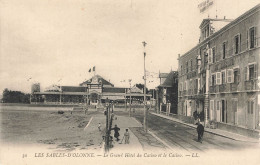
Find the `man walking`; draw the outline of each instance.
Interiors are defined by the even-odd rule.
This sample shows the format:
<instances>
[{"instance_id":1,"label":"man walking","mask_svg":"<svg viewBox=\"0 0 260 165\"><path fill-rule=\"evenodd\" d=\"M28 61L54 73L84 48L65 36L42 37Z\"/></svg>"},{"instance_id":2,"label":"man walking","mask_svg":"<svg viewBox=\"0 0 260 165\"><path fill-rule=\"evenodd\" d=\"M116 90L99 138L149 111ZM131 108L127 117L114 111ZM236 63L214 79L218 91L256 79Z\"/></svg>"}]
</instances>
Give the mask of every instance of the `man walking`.
<instances>
[{"instance_id":1,"label":"man walking","mask_svg":"<svg viewBox=\"0 0 260 165\"><path fill-rule=\"evenodd\" d=\"M202 144L202 140L204 132L204 127L200 122L199 120L198 123L197 129L198 137L198 142L201 142Z\"/></svg>"},{"instance_id":2,"label":"man walking","mask_svg":"<svg viewBox=\"0 0 260 165\"><path fill-rule=\"evenodd\" d=\"M130 135L128 131L128 129L126 129L126 132L124 134L125 140L125 144L129 144Z\"/></svg>"},{"instance_id":3,"label":"man walking","mask_svg":"<svg viewBox=\"0 0 260 165\"><path fill-rule=\"evenodd\" d=\"M121 140L119 138L120 135L119 132L120 128L119 127L118 128L116 124L114 128L111 128L111 130L114 130L114 137L116 138L116 142L117 141Z\"/></svg>"}]
</instances>

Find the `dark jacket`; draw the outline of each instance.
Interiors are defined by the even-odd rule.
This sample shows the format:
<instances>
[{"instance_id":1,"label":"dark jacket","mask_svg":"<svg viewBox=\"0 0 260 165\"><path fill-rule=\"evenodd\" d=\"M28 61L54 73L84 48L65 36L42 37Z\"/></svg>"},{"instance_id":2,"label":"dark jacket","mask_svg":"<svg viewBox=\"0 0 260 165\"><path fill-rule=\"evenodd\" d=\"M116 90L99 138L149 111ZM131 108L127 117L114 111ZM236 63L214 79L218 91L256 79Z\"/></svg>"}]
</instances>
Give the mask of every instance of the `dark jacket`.
<instances>
[{"instance_id":1,"label":"dark jacket","mask_svg":"<svg viewBox=\"0 0 260 165\"><path fill-rule=\"evenodd\" d=\"M198 134L199 133L203 133L204 131L204 126L202 124L198 124L197 129Z\"/></svg>"}]
</instances>

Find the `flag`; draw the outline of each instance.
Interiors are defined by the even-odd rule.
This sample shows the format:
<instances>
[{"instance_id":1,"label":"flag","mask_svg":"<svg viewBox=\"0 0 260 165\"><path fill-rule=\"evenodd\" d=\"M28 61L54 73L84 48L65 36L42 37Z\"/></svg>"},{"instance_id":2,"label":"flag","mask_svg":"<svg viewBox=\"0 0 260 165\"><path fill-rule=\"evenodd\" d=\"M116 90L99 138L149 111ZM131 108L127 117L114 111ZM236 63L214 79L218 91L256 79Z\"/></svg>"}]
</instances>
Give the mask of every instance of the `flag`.
<instances>
[{"instance_id":1,"label":"flag","mask_svg":"<svg viewBox=\"0 0 260 165\"><path fill-rule=\"evenodd\" d=\"M93 68L93 71L95 71L95 65Z\"/></svg>"},{"instance_id":2,"label":"flag","mask_svg":"<svg viewBox=\"0 0 260 165\"><path fill-rule=\"evenodd\" d=\"M91 72L91 68L90 67L89 72Z\"/></svg>"}]
</instances>

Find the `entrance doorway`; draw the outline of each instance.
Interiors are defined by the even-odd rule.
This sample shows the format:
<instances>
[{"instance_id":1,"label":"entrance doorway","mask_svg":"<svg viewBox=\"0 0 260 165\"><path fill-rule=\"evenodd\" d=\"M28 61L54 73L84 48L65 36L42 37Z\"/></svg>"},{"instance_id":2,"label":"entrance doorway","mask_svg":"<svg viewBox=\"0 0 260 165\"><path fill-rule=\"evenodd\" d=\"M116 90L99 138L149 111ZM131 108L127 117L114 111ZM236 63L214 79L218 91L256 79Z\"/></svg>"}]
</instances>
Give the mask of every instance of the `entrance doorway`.
<instances>
[{"instance_id":1,"label":"entrance doorway","mask_svg":"<svg viewBox=\"0 0 260 165\"><path fill-rule=\"evenodd\" d=\"M225 105L226 107L225 102L225 100L221 100L221 120L222 122L226 122L225 118L226 120L225 116L226 112Z\"/></svg>"}]
</instances>

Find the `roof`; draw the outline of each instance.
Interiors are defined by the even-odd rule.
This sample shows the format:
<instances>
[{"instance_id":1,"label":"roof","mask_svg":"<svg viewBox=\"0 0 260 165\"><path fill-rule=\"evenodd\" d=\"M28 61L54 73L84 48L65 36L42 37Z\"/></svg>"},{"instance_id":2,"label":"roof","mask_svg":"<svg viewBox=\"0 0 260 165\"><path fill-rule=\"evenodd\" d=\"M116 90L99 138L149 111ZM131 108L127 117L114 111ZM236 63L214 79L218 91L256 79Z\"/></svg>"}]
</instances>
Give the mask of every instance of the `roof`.
<instances>
[{"instance_id":1,"label":"roof","mask_svg":"<svg viewBox=\"0 0 260 165\"><path fill-rule=\"evenodd\" d=\"M259 11L260 5L259 3L258 5L257 5L243 14L238 17L234 20L229 23L214 33L206 39L199 43L191 49L185 53L183 55L179 57L179 61L180 60L190 53L196 49L197 49L202 45L203 45L213 39L219 35L223 33L223 31L227 30L227 29L231 28L238 23L240 23L238 22L246 17L251 15L251 13Z\"/></svg>"},{"instance_id":2,"label":"roof","mask_svg":"<svg viewBox=\"0 0 260 165\"><path fill-rule=\"evenodd\" d=\"M103 90L103 92L106 92L109 93L107 92L112 93L125 93L125 89L127 88L110 87L104 87Z\"/></svg>"},{"instance_id":3,"label":"roof","mask_svg":"<svg viewBox=\"0 0 260 165\"><path fill-rule=\"evenodd\" d=\"M91 84L93 79L97 79L98 84L100 82L103 82L101 83L105 86L112 86L113 88L114 85L108 81L104 79L104 78L99 75L96 75L94 76L88 80L83 82L80 84L78 85L82 86L86 84Z\"/></svg>"},{"instance_id":4,"label":"roof","mask_svg":"<svg viewBox=\"0 0 260 165\"><path fill-rule=\"evenodd\" d=\"M86 87L76 86L61 86L62 93L63 92L86 92L87 90L87 88Z\"/></svg>"},{"instance_id":5,"label":"roof","mask_svg":"<svg viewBox=\"0 0 260 165\"><path fill-rule=\"evenodd\" d=\"M135 86L134 85L131 89L131 93L143 93L143 91L139 88ZM130 91L129 89L127 93L130 93Z\"/></svg>"},{"instance_id":6,"label":"roof","mask_svg":"<svg viewBox=\"0 0 260 165\"><path fill-rule=\"evenodd\" d=\"M228 22L228 23L234 20L232 19L216 19L206 18L208 19L203 19L203 20L200 25L199 27L201 28L207 24L207 23L211 21L220 22Z\"/></svg>"},{"instance_id":7,"label":"roof","mask_svg":"<svg viewBox=\"0 0 260 165\"><path fill-rule=\"evenodd\" d=\"M159 73L159 78L166 78L167 77L169 73Z\"/></svg>"},{"instance_id":8,"label":"roof","mask_svg":"<svg viewBox=\"0 0 260 165\"><path fill-rule=\"evenodd\" d=\"M171 71L168 75L166 79L163 84L162 84L157 87L172 87L174 83L174 79L178 78L178 72L176 71Z\"/></svg>"}]
</instances>

